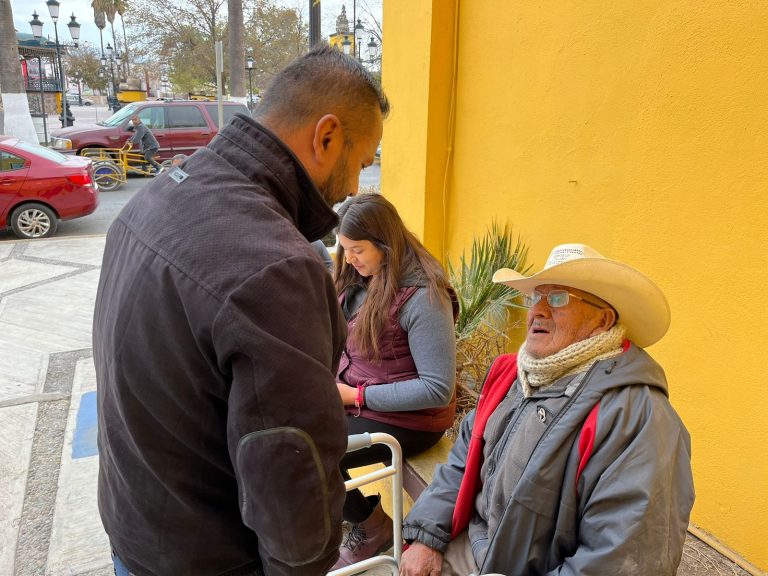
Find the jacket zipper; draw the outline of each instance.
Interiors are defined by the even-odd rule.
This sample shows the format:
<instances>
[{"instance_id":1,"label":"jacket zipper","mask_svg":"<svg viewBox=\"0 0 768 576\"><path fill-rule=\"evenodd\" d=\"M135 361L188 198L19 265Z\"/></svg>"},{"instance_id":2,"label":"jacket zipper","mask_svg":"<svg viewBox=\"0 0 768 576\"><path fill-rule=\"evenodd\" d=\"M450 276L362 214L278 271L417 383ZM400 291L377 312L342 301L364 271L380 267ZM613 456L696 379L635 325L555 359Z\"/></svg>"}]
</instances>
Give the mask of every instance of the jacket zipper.
<instances>
[{"instance_id":1,"label":"jacket zipper","mask_svg":"<svg viewBox=\"0 0 768 576\"><path fill-rule=\"evenodd\" d=\"M580 395L585 388L592 374L596 369L600 361L594 363L586 373L581 383L574 393L555 417L551 424L547 427L537 443L534 447L529 456L520 478L521 479L528 467L535 451L544 440L550 432L558 423L561 418ZM498 528L492 539L489 539L486 555L483 561L483 565L480 567L479 574L485 573L489 555L488 555L499 531ZM502 518L505 516L510 506L509 502L512 498L511 493ZM504 441L505 446L509 434L508 432ZM486 510L488 510L488 500L486 500ZM526 406L530 399L525 399Z\"/></svg>"}]
</instances>

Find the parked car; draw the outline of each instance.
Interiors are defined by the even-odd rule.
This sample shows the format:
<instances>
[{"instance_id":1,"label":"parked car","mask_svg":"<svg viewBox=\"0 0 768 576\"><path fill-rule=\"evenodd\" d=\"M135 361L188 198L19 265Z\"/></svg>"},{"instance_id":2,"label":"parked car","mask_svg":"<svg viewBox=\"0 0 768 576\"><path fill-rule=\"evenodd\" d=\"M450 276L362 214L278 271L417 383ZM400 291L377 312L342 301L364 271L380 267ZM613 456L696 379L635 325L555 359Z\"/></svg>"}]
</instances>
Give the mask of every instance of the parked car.
<instances>
[{"instance_id":1,"label":"parked car","mask_svg":"<svg viewBox=\"0 0 768 576\"><path fill-rule=\"evenodd\" d=\"M98 186L94 183L92 163L89 158L61 154L48 148L25 142L13 137L0 136L0 229L11 228L19 238L27 239L48 237L55 233L59 220L68 220L92 214L98 204Z\"/></svg>"},{"instance_id":2,"label":"parked car","mask_svg":"<svg viewBox=\"0 0 768 576\"><path fill-rule=\"evenodd\" d=\"M80 105L80 101L82 100L82 106L91 106L94 104L93 100L84 97L80 97L76 94L67 94L67 103L70 105L76 105L74 106Z\"/></svg>"},{"instance_id":3,"label":"parked car","mask_svg":"<svg viewBox=\"0 0 768 576\"><path fill-rule=\"evenodd\" d=\"M195 101L144 101L132 103L118 110L115 114L98 124L80 127L76 126L51 131L51 147L62 152L80 154L84 148L120 148L132 134L130 119L137 114L144 124L152 130L160 145L158 161L171 159L176 154L183 153L189 155L199 148L206 146L218 131L218 121L217 102ZM225 124L237 113L248 114L248 109L244 104L233 102L223 102Z\"/></svg>"}]
</instances>

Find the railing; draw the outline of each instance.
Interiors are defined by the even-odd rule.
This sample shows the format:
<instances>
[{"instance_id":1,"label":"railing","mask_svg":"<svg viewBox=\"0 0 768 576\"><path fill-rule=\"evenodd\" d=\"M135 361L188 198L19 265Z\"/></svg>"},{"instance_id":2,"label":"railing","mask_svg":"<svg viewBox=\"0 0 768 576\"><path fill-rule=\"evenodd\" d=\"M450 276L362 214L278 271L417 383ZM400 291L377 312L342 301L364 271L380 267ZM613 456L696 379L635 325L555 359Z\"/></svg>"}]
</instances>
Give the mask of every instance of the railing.
<instances>
[{"instance_id":1,"label":"railing","mask_svg":"<svg viewBox=\"0 0 768 576\"><path fill-rule=\"evenodd\" d=\"M41 89L41 82L42 84L42 90L46 92L57 92L61 90L60 83L55 79L50 79L46 78L42 79L36 78L27 78L25 84L25 90L28 92L39 92Z\"/></svg>"}]
</instances>

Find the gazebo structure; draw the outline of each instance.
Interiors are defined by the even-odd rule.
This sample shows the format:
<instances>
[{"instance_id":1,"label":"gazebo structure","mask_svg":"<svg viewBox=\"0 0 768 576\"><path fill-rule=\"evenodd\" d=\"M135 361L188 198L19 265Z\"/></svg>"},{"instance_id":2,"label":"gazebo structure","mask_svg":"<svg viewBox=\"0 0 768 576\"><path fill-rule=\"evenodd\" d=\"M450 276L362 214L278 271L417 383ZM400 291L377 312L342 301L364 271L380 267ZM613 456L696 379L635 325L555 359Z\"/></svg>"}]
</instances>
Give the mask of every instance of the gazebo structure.
<instances>
[{"instance_id":1,"label":"gazebo structure","mask_svg":"<svg viewBox=\"0 0 768 576\"><path fill-rule=\"evenodd\" d=\"M45 115L52 112L61 113L61 99L62 81L56 61L56 43L43 38L36 40L32 34L16 32L17 40L23 78L30 111L37 126L38 119L42 119L44 139L47 142L47 127L45 123ZM61 46L62 51L66 51L66 47Z\"/></svg>"}]
</instances>

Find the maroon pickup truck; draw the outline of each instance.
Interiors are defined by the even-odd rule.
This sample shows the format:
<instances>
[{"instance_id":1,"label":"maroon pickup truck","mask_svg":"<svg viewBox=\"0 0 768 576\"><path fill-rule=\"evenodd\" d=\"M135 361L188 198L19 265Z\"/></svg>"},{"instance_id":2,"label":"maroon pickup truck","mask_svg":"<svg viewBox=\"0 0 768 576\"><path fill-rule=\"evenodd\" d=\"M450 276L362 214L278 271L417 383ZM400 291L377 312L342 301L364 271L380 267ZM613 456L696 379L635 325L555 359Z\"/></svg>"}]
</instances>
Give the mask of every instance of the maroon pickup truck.
<instances>
[{"instance_id":1,"label":"maroon pickup truck","mask_svg":"<svg viewBox=\"0 0 768 576\"><path fill-rule=\"evenodd\" d=\"M80 127L75 126L51 131L51 147L58 151L80 154L83 148L120 148L132 134L130 119L137 114L144 124L151 129L160 146L158 157L160 161L166 160L177 154L181 153L189 155L199 148L206 146L218 131L218 103L209 101L143 101L129 104L107 119L95 125ZM243 104L235 102L223 102L224 125L237 113L249 114L247 107Z\"/></svg>"}]
</instances>

